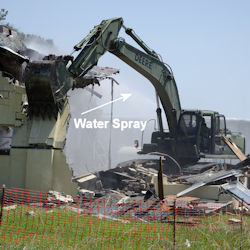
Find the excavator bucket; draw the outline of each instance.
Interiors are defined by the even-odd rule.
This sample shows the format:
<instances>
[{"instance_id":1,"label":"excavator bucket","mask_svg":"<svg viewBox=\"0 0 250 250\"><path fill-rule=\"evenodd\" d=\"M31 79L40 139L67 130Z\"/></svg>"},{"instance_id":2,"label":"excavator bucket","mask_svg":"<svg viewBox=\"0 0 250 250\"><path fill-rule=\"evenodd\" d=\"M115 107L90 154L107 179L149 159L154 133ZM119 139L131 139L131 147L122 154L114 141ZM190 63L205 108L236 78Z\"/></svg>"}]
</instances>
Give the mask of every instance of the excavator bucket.
<instances>
[{"instance_id":1,"label":"excavator bucket","mask_svg":"<svg viewBox=\"0 0 250 250\"><path fill-rule=\"evenodd\" d=\"M66 94L69 89L73 86L73 80L66 68L65 62L59 59L57 60L48 60L33 62L29 63L25 69L24 78L29 106L29 116L35 115L36 116L40 115L43 117L48 114L49 117L54 116L56 119L57 112L62 110L65 99Z\"/></svg>"}]
</instances>

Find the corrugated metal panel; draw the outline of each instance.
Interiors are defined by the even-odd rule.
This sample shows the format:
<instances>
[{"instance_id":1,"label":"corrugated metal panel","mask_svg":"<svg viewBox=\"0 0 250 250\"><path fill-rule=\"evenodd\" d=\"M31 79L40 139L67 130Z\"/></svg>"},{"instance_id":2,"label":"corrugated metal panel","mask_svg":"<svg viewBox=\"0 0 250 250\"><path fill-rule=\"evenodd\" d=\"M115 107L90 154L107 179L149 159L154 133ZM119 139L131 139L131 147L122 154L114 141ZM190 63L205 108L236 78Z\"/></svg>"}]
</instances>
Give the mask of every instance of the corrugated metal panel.
<instances>
[{"instance_id":1,"label":"corrugated metal panel","mask_svg":"<svg viewBox=\"0 0 250 250\"><path fill-rule=\"evenodd\" d=\"M216 172L212 171L196 175L190 176L184 176L180 178L185 180L191 183L195 183L192 186L178 193L177 196L178 197L182 196L190 192L195 189L205 185L209 183L224 179L232 176L236 176L237 177L242 175L243 174L239 171L234 170L230 170L226 171L222 171Z\"/></svg>"},{"instance_id":2,"label":"corrugated metal panel","mask_svg":"<svg viewBox=\"0 0 250 250\"><path fill-rule=\"evenodd\" d=\"M229 183L227 183L222 185L222 188L236 199L240 201L244 201L247 205L247 206L250 210L250 190L246 188L238 181L233 181Z\"/></svg>"}]
</instances>

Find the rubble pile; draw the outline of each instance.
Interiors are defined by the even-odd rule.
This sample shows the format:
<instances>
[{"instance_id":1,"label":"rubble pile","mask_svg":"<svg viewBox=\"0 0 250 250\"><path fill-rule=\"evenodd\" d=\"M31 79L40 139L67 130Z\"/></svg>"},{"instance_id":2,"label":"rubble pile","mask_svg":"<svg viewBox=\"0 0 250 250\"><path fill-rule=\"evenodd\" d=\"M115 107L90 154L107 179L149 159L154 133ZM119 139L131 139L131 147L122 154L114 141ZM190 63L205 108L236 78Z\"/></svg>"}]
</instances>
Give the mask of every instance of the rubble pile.
<instances>
[{"instance_id":1,"label":"rubble pile","mask_svg":"<svg viewBox=\"0 0 250 250\"><path fill-rule=\"evenodd\" d=\"M74 180L79 186L80 193L87 193L89 190L94 195L100 196L103 192L103 191L116 190L129 196L136 196L140 194L145 194L148 189L154 193L154 189L157 183L159 165L159 161L154 159L150 160L134 160L118 164L116 168L98 172L75 178ZM189 190L192 190L210 183L219 184L224 184L226 180L236 180L237 177L243 176L242 170L238 169L225 170L225 165L221 165L217 164L215 169L214 163L206 164L206 170L208 165L211 167L207 170L200 173L193 173L194 166L189 172L188 169L184 169L184 174L169 174L167 171L168 164L164 163L163 172L163 180L164 184L169 183L184 183L192 185ZM188 193L187 189L184 193Z\"/></svg>"},{"instance_id":2,"label":"rubble pile","mask_svg":"<svg viewBox=\"0 0 250 250\"><path fill-rule=\"evenodd\" d=\"M133 196L144 195L149 189L154 194L154 184L157 178L158 172L158 161L154 160L138 160L134 161L130 161L125 164L119 164L116 168L105 171L102 171L73 179L78 183L79 188L79 192L86 196L85 194L89 195L91 192L93 195L101 196L110 191L111 190L115 190L128 196ZM163 174L163 178L167 181L167 175Z\"/></svg>"},{"instance_id":3,"label":"rubble pile","mask_svg":"<svg viewBox=\"0 0 250 250\"><path fill-rule=\"evenodd\" d=\"M0 25L0 33L2 34L0 37L0 44L3 45L4 45L16 52L18 52L23 51L27 49L25 45L20 39L18 36L17 32L13 30L6 26L2 25Z\"/></svg>"},{"instance_id":4,"label":"rubble pile","mask_svg":"<svg viewBox=\"0 0 250 250\"><path fill-rule=\"evenodd\" d=\"M66 209L72 212L82 214L87 214L98 217L102 219L117 220L126 223L132 223L128 220L135 219L142 222L156 222L154 221L171 223L172 217L168 217L174 213L174 210L177 215L192 217L197 216L209 215L223 211L233 211L232 201L222 202L207 201L202 202L199 198L191 197L186 197L176 198L176 196L168 196L163 200L161 200L149 191L143 196L130 197L116 191L111 191L100 197L76 199L74 201L71 199L64 199L67 197L63 194L61 194L50 191L50 195L47 200L42 203L36 203L30 204L30 207L37 206L45 209L52 208L58 208L64 210ZM195 220L189 221L186 220L179 223L197 224ZM51 196L53 196L53 202L51 202ZM52 209L47 211L53 211ZM32 213L27 215L33 215Z\"/></svg>"},{"instance_id":5,"label":"rubble pile","mask_svg":"<svg viewBox=\"0 0 250 250\"><path fill-rule=\"evenodd\" d=\"M202 166L201 170L208 169L194 174L194 165L190 171L184 169L184 174L170 174L166 171L167 167L166 163L164 164L162 178L163 182L162 184L166 189L172 188L174 197L165 194L165 198L162 202L158 196L158 191L159 185L158 181L159 167L159 160L151 159L153 160L135 160L119 164L116 168L102 171L73 179L79 185L79 194L81 199L88 198L98 199L98 202L107 201L116 193L121 200L120 203L123 203L123 209L118 211L119 215L132 215L142 220L151 220L154 216L160 216L163 221L162 210L166 210L163 204L167 204L172 208L174 199L178 199L177 209L181 214L185 209L185 213L193 213L193 212L209 214L215 211L233 206L232 201L232 197L239 201L244 200L246 209L249 210L249 189L240 184L239 180L244 178L244 174L247 170L246 166L241 164L233 166L226 164L214 166L214 164L208 163ZM195 197L192 192L204 186L205 197L201 196L202 191L197 191ZM228 194L227 198L219 198L222 193ZM194 202L198 200L207 200L200 204ZM170 214L171 209L167 208L166 216ZM210 192L214 192L214 198L211 199ZM116 211L115 206L110 211ZM140 206L140 211L135 210ZM187 198L186 194L192 196ZM213 201L217 201L215 206ZM180 184L182 189L180 190Z\"/></svg>"}]
</instances>

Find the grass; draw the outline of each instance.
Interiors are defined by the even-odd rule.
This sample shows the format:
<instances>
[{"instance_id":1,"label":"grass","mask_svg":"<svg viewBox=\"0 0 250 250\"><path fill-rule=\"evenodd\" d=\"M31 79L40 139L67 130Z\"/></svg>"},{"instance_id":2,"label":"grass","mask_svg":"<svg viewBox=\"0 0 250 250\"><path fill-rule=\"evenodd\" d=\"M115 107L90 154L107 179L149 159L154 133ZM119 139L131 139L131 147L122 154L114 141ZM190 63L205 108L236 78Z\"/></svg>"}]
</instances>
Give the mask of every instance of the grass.
<instances>
[{"instance_id":1,"label":"grass","mask_svg":"<svg viewBox=\"0 0 250 250\"><path fill-rule=\"evenodd\" d=\"M47 209L24 206L19 206L14 210L4 211L0 233L1 247L5 249L88 249L169 249L173 248L173 225L166 223L153 222L149 223L137 220L130 220L130 223L125 223L115 220L111 220L85 214L79 214L73 211L56 209ZM186 249L186 239L191 243L190 249L241 249L248 249L250 246L250 220L249 216L243 216L243 225L231 225L228 221L229 218L240 218L240 215L220 214L221 215L194 218L201 220L196 226L177 225L176 240L176 249ZM31 210L35 212L34 216L27 216L26 213ZM178 220L188 219L178 215ZM119 217L119 219L128 220L128 217Z\"/></svg>"}]
</instances>

